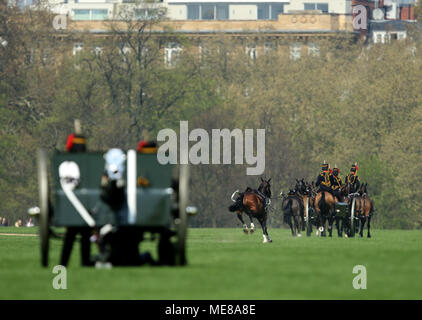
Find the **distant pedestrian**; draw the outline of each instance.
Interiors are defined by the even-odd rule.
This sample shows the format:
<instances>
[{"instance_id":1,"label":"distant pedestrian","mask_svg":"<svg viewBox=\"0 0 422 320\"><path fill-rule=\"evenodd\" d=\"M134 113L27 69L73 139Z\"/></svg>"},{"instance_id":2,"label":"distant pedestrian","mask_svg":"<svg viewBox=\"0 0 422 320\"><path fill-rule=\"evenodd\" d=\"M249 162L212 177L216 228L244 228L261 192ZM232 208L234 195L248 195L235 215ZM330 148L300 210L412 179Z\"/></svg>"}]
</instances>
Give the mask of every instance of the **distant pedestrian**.
<instances>
[{"instance_id":1,"label":"distant pedestrian","mask_svg":"<svg viewBox=\"0 0 422 320\"><path fill-rule=\"evenodd\" d=\"M15 227L22 227L23 224L21 219L18 219L15 224Z\"/></svg>"},{"instance_id":2,"label":"distant pedestrian","mask_svg":"<svg viewBox=\"0 0 422 320\"><path fill-rule=\"evenodd\" d=\"M26 224L26 227L34 227L34 224L32 218L29 218L29 219Z\"/></svg>"},{"instance_id":3,"label":"distant pedestrian","mask_svg":"<svg viewBox=\"0 0 422 320\"><path fill-rule=\"evenodd\" d=\"M8 226L8 222L6 218L4 216L1 222L1 226L6 227Z\"/></svg>"}]
</instances>

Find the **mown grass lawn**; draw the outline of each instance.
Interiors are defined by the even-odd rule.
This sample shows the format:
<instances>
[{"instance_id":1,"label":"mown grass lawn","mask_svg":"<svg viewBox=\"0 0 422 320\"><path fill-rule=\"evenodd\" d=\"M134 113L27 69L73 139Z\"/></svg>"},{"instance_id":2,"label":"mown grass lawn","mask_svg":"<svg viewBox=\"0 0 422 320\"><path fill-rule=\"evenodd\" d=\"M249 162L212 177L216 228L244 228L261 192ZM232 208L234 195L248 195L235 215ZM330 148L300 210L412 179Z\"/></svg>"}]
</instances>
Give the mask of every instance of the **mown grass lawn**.
<instances>
[{"instance_id":1,"label":"mown grass lawn","mask_svg":"<svg viewBox=\"0 0 422 320\"><path fill-rule=\"evenodd\" d=\"M162 267L116 268L109 270L98 270L94 268L83 268L79 266L79 248L75 246L67 275L67 290L55 290L52 286L53 277L52 268L59 260L61 242L55 239L51 243L50 267L45 269L40 266L38 237L10 236L0 235L0 299L422 299L422 231L374 230L371 238L320 238L312 237L293 238L287 229L269 229L273 243L263 244L260 229L253 235L244 235L240 229L189 229L188 250L189 265L185 267ZM367 290L355 290L351 284L355 276L352 272L354 265L364 265L367 271ZM37 228L0 228L0 233L37 233ZM145 243L143 250L154 250L152 243Z\"/></svg>"}]
</instances>

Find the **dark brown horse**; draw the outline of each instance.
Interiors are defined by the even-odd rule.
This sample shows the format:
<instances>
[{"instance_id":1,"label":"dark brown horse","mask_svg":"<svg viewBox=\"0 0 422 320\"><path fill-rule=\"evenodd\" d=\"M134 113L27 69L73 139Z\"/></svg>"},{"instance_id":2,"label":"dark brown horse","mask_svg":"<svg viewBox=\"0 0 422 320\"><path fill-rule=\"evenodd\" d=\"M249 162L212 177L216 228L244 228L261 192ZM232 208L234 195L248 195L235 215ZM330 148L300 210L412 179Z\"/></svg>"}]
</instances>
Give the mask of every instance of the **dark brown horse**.
<instances>
[{"instance_id":1,"label":"dark brown horse","mask_svg":"<svg viewBox=\"0 0 422 320\"><path fill-rule=\"evenodd\" d=\"M360 190L361 196L355 198L355 209L356 215L360 221L360 231L359 233L360 237L363 237L363 230L366 222L367 224L367 237L369 238L371 237L370 230L370 224L371 218L373 214L374 208L373 203L368 194L367 189L367 183L362 186Z\"/></svg>"},{"instance_id":2,"label":"dark brown horse","mask_svg":"<svg viewBox=\"0 0 422 320\"><path fill-rule=\"evenodd\" d=\"M283 214L285 223L291 228L292 236L296 236L301 237L301 231L303 230L304 222L302 199L300 195L294 193L290 193L283 199L282 206Z\"/></svg>"},{"instance_id":3,"label":"dark brown horse","mask_svg":"<svg viewBox=\"0 0 422 320\"><path fill-rule=\"evenodd\" d=\"M247 188L245 192L239 194L238 198L235 201L234 196L238 191L237 191L232 195L232 199L235 203L228 208L232 212L236 212L239 219L243 223L244 232L247 233L247 226L244 221L242 217L242 212L246 213L249 217L251 221L251 233L253 233L253 229L254 227L252 217L258 220L262 228L263 234L263 242L273 242L267 232L267 220L268 216L266 208L266 203L271 197L271 188L270 184L271 178L269 180L265 180L261 178L261 183L259 187L257 192L251 189L252 188Z\"/></svg>"},{"instance_id":4,"label":"dark brown horse","mask_svg":"<svg viewBox=\"0 0 422 320\"><path fill-rule=\"evenodd\" d=\"M321 232L321 236L326 236L325 227L328 220L328 226L329 236L332 237L332 227L335 217L335 206L336 200L333 195L329 192L325 191L319 191L315 198L315 202L314 206L319 222L319 231Z\"/></svg>"}]
</instances>

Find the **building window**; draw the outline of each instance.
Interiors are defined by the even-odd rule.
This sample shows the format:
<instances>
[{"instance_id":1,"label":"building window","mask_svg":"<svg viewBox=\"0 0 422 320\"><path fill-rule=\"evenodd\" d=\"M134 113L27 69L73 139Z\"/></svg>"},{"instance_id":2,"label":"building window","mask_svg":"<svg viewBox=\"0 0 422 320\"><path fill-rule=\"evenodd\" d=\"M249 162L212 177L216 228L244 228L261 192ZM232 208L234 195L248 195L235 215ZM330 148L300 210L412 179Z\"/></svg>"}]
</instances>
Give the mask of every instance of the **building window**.
<instances>
[{"instance_id":1,"label":"building window","mask_svg":"<svg viewBox=\"0 0 422 320\"><path fill-rule=\"evenodd\" d=\"M90 20L90 10L80 9L75 9L74 12L74 20Z\"/></svg>"},{"instance_id":2,"label":"building window","mask_svg":"<svg viewBox=\"0 0 422 320\"><path fill-rule=\"evenodd\" d=\"M159 13L158 12L157 10L152 8L146 9L147 8L143 8L141 9L135 9L135 19L140 20L150 20L155 19L157 18Z\"/></svg>"},{"instance_id":3,"label":"building window","mask_svg":"<svg viewBox=\"0 0 422 320\"><path fill-rule=\"evenodd\" d=\"M259 4L257 5L258 19L261 20L266 20L270 19L270 5L268 4Z\"/></svg>"},{"instance_id":4,"label":"building window","mask_svg":"<svg viewBox=\"0 0 422 320\"><path fill-rule=\"evenodd\" d=\"M301 53L302 47L300 43L293 43L290 47L290 59L295 60L293 61L300 59L301 55Z\"/></svg>"},{"instance_id":5,"label":"building window","mask_svg":"<svg viewBox=\"0 0 422 320\"><path fill-rule=\"evenodd\" d=\"M256 46L252 44L253 45L248 45L246 48L246 54L254 61L256 61L257 57L257 50Z\"/></svg>"},{"instance_id":6,"label":"building window","mask_svg":"<svg viewBox=\"0 0 422 320\"><path fill-rule=\"evenodd\" d=\"M93 9L92 12L92 16L91 20L103 20L107 19L108 15L108 11L103 9Z\"/></svg>"},{"instance_id":7,"label":"building window","mask_svg":"<svg viewBox=\"0 0 422 320\"><path fill-rule=\"evenodd\" d=\"M309 43L308 48L308 55L311 56L317 57L320 56L320 49L318 44L314 43Z\"/></svg>"},{"instance_id":8,"label":"building window","mask_svg":"<svg viewBox=\"0 0 422 320\"><path fill-rule=\"evenodd\" d=\"M324 13L328 13L328 3L305 3L304 6L304 10L319 10L323 12Z\"/></svg>"},{"instance_id":9,"label":"building window","mask_svg":"<svg viewBox=\"0 0 422 320\"><path fill-rule=\"evenodd\" d=\"M99 46L97 46L93 49L93 53L97 56L101 56L102 52L103 52L103 48Z\"/></svg>"},{"instance_id":10,"label":"building window","mask_svg":"<svg viewBox=\"0 0 422 320\"><path fill-rule=\"evenodd\" d=\"M200 19L200 5L194 4L191 4L187 5L187 18L190 20L196 20Z\"/></svg>"},{"instance_id":11,"label":"building window","mask_svg":"<svg viewBox=\"0 0 422 320\"><path fill-rule=\"evenodd\" d=\"M229 17L229 9L228 5L223 4L219 4L217 5L216 6L216 16L217 20L227 20Z\"/></svg>"},{"instance_id":12,"label":"building window","mask_svg":"<svg viewBox=\"0 0 422 320\"><path fill-rule=\"evenodd\" d=\"M171 67L176 65L177 60L180 55L181 51L182 51L181 47L179 43L171 42L172 43L168 43L165 49L165 63L167 67Z\"/></svg>"},{"instance_id":13,"label":"building window","mask_svg":"<svg viewBox=\"0 0 422 320\"><path fill-rule=\"evenodd\" d=\"M277 20L279 14L283 13L283 4L271 4L271 15L273 20Z\"/></svg>"},{"instance_id":14,"label":"building window","mask_svg":"<svg viewBox=\"0 0 422 320\"><path fill-rule=\"evenodd\" d=\"M83 43L75 43L73 47L73 55L75 55L83 50Z\"/></svg>"},{"instance_id":15,"label":"building window","mask_svg":"<svg viewBox=\"0 0 422 320\"><path fill-rule=\"evenodd\" d=\"M382 34L380 33L374 33L373 38L373 42L376 43L382 43Z\"/></svg>"},{"instance_id":16,"label":"building window","mask_svg":"<svg viewBox=\"0 0 422 320\"><path fill-rule=\"evenodd\" d=\"M73 10L74 14L74 20L104 20L108 18L108 10L106 9L75 9Z\"/></svg>"},{"instance_id":17,"label":"building window","mask_svg":"<svg viewBox=\"0 0 422 320\"><path fill-rule=\"evenodd\" d=\"M265 54L276 51L277 49L277 43L275 41L271 41L269 42L265 42L264 45L264 52Z\"/></svg>"},{"instance_id":18,"label":"building window","mask_svg":"<svg viewBox=\"0 0 422 320\"><path fill-rule=\"evenodd\" d=\"M258 20L267 20L271 19L276 20L278 19L278 15L284 12L284 5L279 3L274 3L272 4L258 4L257 7L257 14Z\"/></svg>"},{"instance_id":19,"label":"building window","mask_svg":"<svg viewBox=\"0 0 422 320\"><path fill-rule=\"evenodd\" d=\"M228 4L187 4L187 19L190 20L229 20L229 8Z\"/></svg>"},{"instance_id":20,"label":"building window","mask_svg":"<svg viewBox=\"0 0 422 320\"><path fill-rule=\"evenodd\" d=\"M214 12L215 10L215 6L213 5L205 5L205 4L201 6L202 15L202 19L205 20L214 20L215 16Z\"/></svg>"}]
</instances>

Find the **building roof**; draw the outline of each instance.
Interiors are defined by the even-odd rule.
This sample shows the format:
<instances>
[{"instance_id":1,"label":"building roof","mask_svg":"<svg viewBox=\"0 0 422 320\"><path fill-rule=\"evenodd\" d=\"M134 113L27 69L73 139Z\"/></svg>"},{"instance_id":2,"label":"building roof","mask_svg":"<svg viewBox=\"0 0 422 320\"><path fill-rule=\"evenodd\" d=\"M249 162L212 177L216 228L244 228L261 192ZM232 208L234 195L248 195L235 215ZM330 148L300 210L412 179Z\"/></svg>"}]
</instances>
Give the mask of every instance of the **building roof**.
<instances>
[{"instance_id":1,"label":"building roof","mask_svg":"<svg viewBox=\"0 0 422 320\"><path fill-rule=\"evenodd\" d=\"M369 31L406 31L408 26L414 24L415 22L416 21L402 20L371 20L369 24Z\"/></svg>"}]
</instances>

